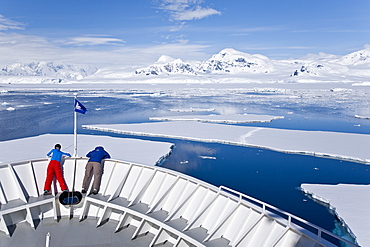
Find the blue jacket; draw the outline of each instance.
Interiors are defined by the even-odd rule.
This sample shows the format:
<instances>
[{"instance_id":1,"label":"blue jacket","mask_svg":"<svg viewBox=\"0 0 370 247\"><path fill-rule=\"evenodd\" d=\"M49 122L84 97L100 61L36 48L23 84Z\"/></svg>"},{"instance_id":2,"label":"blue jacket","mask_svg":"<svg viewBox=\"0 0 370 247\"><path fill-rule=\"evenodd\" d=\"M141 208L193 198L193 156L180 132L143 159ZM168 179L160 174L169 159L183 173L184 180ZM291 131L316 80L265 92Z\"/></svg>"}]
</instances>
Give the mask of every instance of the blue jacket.
<instances>
[{"instance_id":1,"label":"blue jacket","mask_svg":"<svg viewBox=\"0 0 370 247\"><path fill-rule=\"evenodd\" d=\"M96 162L100 163L102 160L103 159L111 158L110 157L109 153L105 151L103 147L99 146L94 149L94 150L89 152L89 153L85 156L90 157L89 161Z\"/></svg>"},{"instance_id":2,"label":"blue jacket","mask_svg":"<svg viewBox=\"0 0 370 247\"><path fill-rule=\"evenodd\" d=\"M57 149L52 149L47 155L47 156L51 156L51 160L55 160L61 162L62 157L63 155L71 157L72 156L68 153L65 153Z\"/></svg>"}]
</instances>

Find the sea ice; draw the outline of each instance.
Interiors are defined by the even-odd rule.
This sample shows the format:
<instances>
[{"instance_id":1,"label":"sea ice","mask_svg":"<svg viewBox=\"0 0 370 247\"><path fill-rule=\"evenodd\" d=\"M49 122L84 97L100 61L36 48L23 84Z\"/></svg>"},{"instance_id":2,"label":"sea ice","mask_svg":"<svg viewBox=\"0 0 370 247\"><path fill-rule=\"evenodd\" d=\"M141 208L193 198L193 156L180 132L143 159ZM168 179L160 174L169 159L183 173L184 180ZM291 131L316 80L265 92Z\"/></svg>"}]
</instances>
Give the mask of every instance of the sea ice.
<instances>
[{"instance_id":1,"label":"sea ice","mask_svg":"<svg viewBox=\"0 0 370 247\"><path fill-rule=\"evenodd\" d=\"M313 196L317 200L318 200L331 205L330 206L336 213L350 228L357 238L357 241L360 246L370 246L370 236L369 232L370 226L370 210L369 212L370 204L370 185L359 185L341 184L335 185L313 184L302 184L301 187L303 191Z\"/></svg>"},{"instance_id":2,"label":"sea ice","mask_svg":"<svg viewBox=\"0 0 370 247\"><path fill-rule=\"evenodd\" d=\"M231 125L181 121L173 122L165 122L130 124L89 125L83 125L83 128L94 130L140 136L162 137L180 139L208 142L215 142L236 145L260 147L288 153L297 153L324 157L328 157L365 162L370 162L370 155L368 148L370 145L370 135L348 133L317 131L312 131L292 130L268 128L240 126Z\"/></svg>"},{"instance_id":3,"label":"sea ice","mask_svg":"<svg viewBox=\"0 0 370 247\"><path fill-rule=\"evenodd\" d=\"M370 119L370 116L365 116L355 115L355 118L364 119Z\"/></svg>"},{"instance_id":4,"label":"sea ice","mask_svg":"<svg viewBox=\"0 0 370 247\"><path fill-rule=\"evenodd\" d=\"M180 108L182 109L178 108L180 109L169 109L169 111L176 112L211 112L216 110L213 108L206 109L200 108Z\"/></svg>"},{"instance_id":5,"label":"sea ice","mask_svg":"<svg viewBox=\"0 0 370 247\"><path fill-rule=\"evenodd\" d=\"M242 123L246 123L265 122L269 122L276 119L281 119L285 117L281 116L258 115L248 114L234 114L232 115L190 115L174 116L152 117L148 118L151 120L162 121L194 121L203 122L226 123L231 124Z\"/></svg>"},{"instance_id":6,"label":"sea ice","mask_svg":"<svg viewBox=\"0 0 370 247\"><path fill-rule=\"evenodd\" d=\"M368 151L370 144L370 135L333 132L289 130L268 128L250 127L193 122L165 122L161 123L123 124L101 125L86 125L82 128L102 131L119 133L132 135L162 137L193 140L208 142L215 142L238 145L252 146L266 148L284 152L314 155L367 162L370 162L370 155ZM337 206L338 217L343 218L358 239L359 244L363 246L370 246L370 238L368 232L370 228L370 221L366 220L370 218L370 185L365 185L361 186L353 185L330 186L318 185L313 186L309 185L301 185L305 190L311 191L322 198L327 198L331 205Z\"/></svg>"},{"instance_id":7,"label":"sea ice","mask_svg":"<svg viewBox=\"0 0 370 247\"><path fill-rule=\"evenodd\" d=\"M97 146L103 146L110 153L112 158L147 165L154 165L169 153L173 144L169 143L148 141L126 138L117 138L105 136L82 135L78 135L78 157L83 157ZM60 143L62 146L62 151L73 154L74 150L73 141L74 140L73 135L51 134L37 136L0 142L0 164L34 159L46 158L46 153L53 148L56 143Z\"/></svg>"}]
</instances>

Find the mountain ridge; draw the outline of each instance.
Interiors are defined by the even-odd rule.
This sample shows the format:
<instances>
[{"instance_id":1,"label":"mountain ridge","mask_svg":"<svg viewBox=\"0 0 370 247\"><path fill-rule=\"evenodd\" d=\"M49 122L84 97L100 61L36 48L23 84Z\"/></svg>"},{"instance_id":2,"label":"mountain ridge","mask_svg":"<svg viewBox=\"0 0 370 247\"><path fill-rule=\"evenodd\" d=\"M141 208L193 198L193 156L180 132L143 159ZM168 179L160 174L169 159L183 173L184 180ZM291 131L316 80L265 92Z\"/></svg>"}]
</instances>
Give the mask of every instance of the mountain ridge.
<instances>
[{"instance_id":1,"label":"mountain ridge","mask_svg":"<svg viewBox=\"0 0 370 247\"><path fill-rule=\"evenodd\" d=\"M51 77L57 79L79 80L84 78L97 72L98 70L96 67L84 65L83 66L79 65L68 64L51 62L33 62L29 63L16 63L2 67L0 71L0 76L30 76Z\"/></svg>"},{"instance_id":2,"label":"mountain ridge","mask_svg":"<svg viewBox=\"0 0 370 247\"><path fill-rule=\"evenodd\" d=\"M20 63L4 66L0 71L0 83L6 83L30 81L43 83L78 82L105 82L124 83L128 82L151 83L185 82L190 83L195 82L199 83L206 82L319 82L339 82L370 83L370 48L361 50L342 56L321 53L316 55L310 54L301 59L274 60L260 54L251 54L239 51L232 48L226 48L207 59L191 63L185 62L180 58L174 58L167 55L160 56L157 61L146 67L136 69L120 67L105 67L99 69L93 66L68 64L49 62L27 63L29 64Z\"/></svg>"},{"instance_id":3,"label":"mountain ridge","mask_svg":"<svg viewBox=\"0 0 370 247\"><path fill-rule=\"evenodd\" d=\"M260 54L250 54L238 51L232 48L226 48L215 54L210 58L199 63L195 66L182 62L181 65L186 64L188 71L193 71L193 75L208 74L234 74L245 73L249 74L260 73L264 74L275 73L279 70L288 71L284 76L293 77L298 77L302 75L323 76L326 74L335 74L344 73L350 70L347 66L370 65L370 49L364 49L344 56L339 58L336 56L328 54L322 54L317 56L311 55L311 58L304 59L278 60L272 60L265 56ZM173 67L173 61L166 63L156 63L144 68L134 71L138 75L158 75L167 73L168 71L159 68L171 64ZM182 73L181 69L173 69L170 74ZM140 72L145 70L145 73Z\"/></svg>"}]
</instances>

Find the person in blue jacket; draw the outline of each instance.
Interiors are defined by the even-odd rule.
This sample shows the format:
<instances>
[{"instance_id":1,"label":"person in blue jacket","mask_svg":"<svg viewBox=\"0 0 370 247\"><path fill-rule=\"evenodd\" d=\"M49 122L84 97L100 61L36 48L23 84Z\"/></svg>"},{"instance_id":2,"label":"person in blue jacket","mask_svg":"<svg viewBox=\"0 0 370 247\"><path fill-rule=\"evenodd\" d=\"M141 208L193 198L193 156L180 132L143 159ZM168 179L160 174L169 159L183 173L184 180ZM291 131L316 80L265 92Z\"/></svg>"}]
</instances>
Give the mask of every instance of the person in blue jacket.
<instances>
[{"instance_id":1,"label":"person in blue jacket","mask_svg":"<svg viewBox=\"0 0 370 247\"><path fill-rule=\"evenodd\" d=\"M55 176L60 186L62 191L68 191L68 188L63 175L63 171L61 166L61 162L64 155L65 156L71 157L72 156L68 153L62 152L61 150L61 146L60 144L56 144L52 150L46 155L51 158L49 164L47 168L47 174L44 187L44 195L48 194L51 189L51 185L53 180Z\"/></svg>"},{"instance_id":2,"label":"person in blue jacket","mask_svg":"<svg viewBox=\"0 0 370 247\"><path fill-rule=\"evenodd\" d=\"M102 171L102 160L110 158L110 156L108 152L104 150L105 149L101 146L97 146L94 150L91 151L85 156L90 158L85 168L85 173L82 186L82 193L86 193L91 179L93 174L94 175L93 188L93 194L97 194L99 190L101 181Z\"/></svg>"}]
</instances>

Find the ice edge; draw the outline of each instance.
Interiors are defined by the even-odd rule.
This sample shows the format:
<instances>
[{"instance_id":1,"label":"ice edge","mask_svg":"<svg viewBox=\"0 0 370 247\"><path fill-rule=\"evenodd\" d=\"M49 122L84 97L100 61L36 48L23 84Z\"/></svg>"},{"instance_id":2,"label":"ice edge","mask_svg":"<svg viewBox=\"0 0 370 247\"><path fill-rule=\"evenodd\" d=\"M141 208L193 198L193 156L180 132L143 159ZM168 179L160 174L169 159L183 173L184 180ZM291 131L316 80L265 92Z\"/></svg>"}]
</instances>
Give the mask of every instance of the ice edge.
<instances>
[{"instance_id":1,"label":"ice edge","mask_svg":"<svg viewBox=\"0 0 370 247\"><path fill-rule=\"evenodd\" d=\"M118 130L109 128L105 128L88 125L82 125L82 128L85 129L100 131L127 135L136 136L159 137L163 138L178 139L184 140L197 141L211 143L218 143L239 146L251 147L256 148L262 148L268 150L276 151L291 154L296 154L313 156L317 157L335 159L339 160L355 162L370 165L370 159L364 159L353 157L346 156L336 155L325 153L297 150L287 150L260 145L256 145L245 143L229 141L222 140L216 139L207 139L197 138L182 136L169 135L163 134L158 134L142 132L130 131Z\"/></svg>"},{"instance_id":2,"label":"ice edge","mask_svg":"<svg viewBox=\"0 0 370 247\"><path fill-rule=\"evenodd\" d=\"M342 217L340 217L336 209L336 207L331 204L329 200L314 193L307 190L302 187L302 183L300 188L299 186L299 188L302 193L315 202L324 206L328 208L331 213L337 218L342 225L343 228L349 233L350 237L352 237L354 242L357 244L357 238L349 226Z\"/></svg>"}]
</instances>

